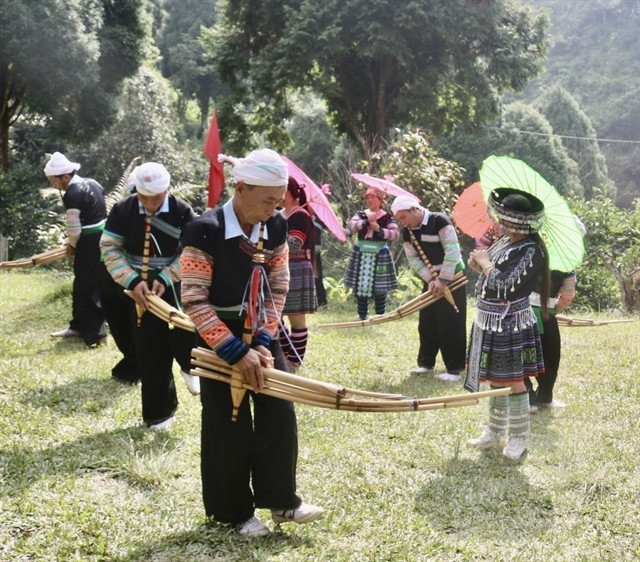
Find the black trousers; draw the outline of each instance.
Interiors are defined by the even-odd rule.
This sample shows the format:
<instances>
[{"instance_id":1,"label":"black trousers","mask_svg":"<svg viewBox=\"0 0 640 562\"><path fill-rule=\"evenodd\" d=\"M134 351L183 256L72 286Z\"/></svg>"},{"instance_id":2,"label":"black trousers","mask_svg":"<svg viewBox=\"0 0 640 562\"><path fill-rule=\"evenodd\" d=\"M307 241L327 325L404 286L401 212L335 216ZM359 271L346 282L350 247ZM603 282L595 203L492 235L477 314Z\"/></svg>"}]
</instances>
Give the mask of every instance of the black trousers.
<instances>
[{"instance_id":1,"label":"black trousers","mask_svg":"<svg viewBox=\"0 0 640 562\"><path fill-rule=\"evenodd\" d=\"M543 320L543 331L541 338L545 369L545 373L537 377L537 399L538 403L550 403L553 399L553 389L557 378L561 355L561 340L557 320L554 314L549 314L549 320Z\"/></svg>"},{"instance_id":2,"label":"black trousers","mask_svg":"<svg viewBox=\"0 0 640 562\"><path fill-rule=\"evenodd\" d=\"M231 421L232 407L230 388L228 384L201 377L202 428L201 433L201 472L204 504L206 515L222 523L239 524L250 518L256 508L295 509L301 504L301 500L296 494L296 472L298 449L296 416L293 403L258 393L247 391L240 408L237 421ZM273 340L271 348L276 368L284 370L284 360L278 340Z\"/></svg>"},{"instance_id":3,"label":"black trousers","mask_svg":"<svg viewBox=\"0 0 640 562\"><path fill-rule=\"evenodd\" d=\"M322 259L318 252L315 256L315 283L318 305L319 307L324 306L328 304L326 290L324 286L323 279Z\"/></svg>"},{"instance_id":4,"label":"black trousers","mask_svg":"<svg viewBox=\"0 0 640 562\"><path fill-rule=\"evenodd\" d=\"M72 318L69 325L71 329L78 331L86 344L93 344L106 336L106 327L102 310L98 285L99 270L101 266L99 244L101 233L81 235L77 242L74 260L74 277L72 295Z\"/></svg>"},{"instance_id":5,"label":"black trousers","mask_svg":"<svg viewBox=\"0 0 640 562\"><path fill-rule=\"evenodd\" d=\"M99 274L99 288L103 312L111 334L117 346L123 357L112 369L112 376L126 382L135 383L140 380L137 363L133 336L134 332L134 327L131 319L133 300L124 294L123 288L115 282L102 263Z\"/></svg>"},{"instance_id":6,"label":"black trousers","mask_svg":"<svg viewBox=\"0 0 640 562\"><path fill-rule=\"evenodd\" d=\"M466 291L464 286L452 292L453 297L459 312L455 311L451 304L443 298L420 310L418 328L420 343L417 361L418 366L433 368L440 350L447 372L457 372L465 370L466 344ZM428 291L428 285L423 285L423 292Z\"/></svg>"},{"instance_id":7,"label":"black trousers","mask_svg":"<svg viewBox=\"0 0 640 562\"><path fill-rule=\"evenodd\" d=\"M167 323L148 311L143 314L138 325L136 312L132 300L130 317L132 322L135 350L141 382L142 416L147 426L166 420L174 415L178 405L177 393L173 375L173 360L176 359L182 369L188 372L190 368L190 354L195 342L195 334L178 328L170 329ZM175 307L175 300L169 287L163 298Z\"/></svg>"}]
</instances>

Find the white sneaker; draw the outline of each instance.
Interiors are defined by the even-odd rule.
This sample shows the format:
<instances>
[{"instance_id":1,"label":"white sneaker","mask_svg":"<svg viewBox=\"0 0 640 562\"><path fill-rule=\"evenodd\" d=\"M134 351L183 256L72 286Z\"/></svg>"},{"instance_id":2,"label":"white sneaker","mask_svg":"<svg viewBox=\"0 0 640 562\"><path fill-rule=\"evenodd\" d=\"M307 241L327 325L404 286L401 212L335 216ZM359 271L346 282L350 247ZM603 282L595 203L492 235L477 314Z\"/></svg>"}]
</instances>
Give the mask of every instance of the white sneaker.
<instances>
[{"instance_id":1,"label":"white sneaker","mask_svg":"<svg viewBox=\"0 0 640 562\"><path fill-rule=\"evenodd\" d=\"M254 515L246 521L236 526L236 531L241 535L248 537L260 537L267 536L270 532L269 528Z\"/></svg>"},{"instance_id":2,"label":"white sneaker","mask_svg":"<svg viewBox=\"0 0 640 562\"><path fill-rule=\"evenodd\" d=\"M433 368L418 366L410 371L411 376L412 375L421 375L431 373L433 370Z\"/></svg>"},{"instance_id":3,"label":"white sneaker","mask_svg":"<svg viewBox=\"0 0 640 562\"><path fill-rule=\"evenodd\" d=\"M200 379L198 376L192 375L186 372L181 370L181 373L188 389L191 394L195 396L200 394Z\"/></svg>"},{"instance_id":4,"label":"white sneaker","mask_svg":"<svg viewBox=\"0 0 640 562\"><path fill-rule=\"evenodd\" d=\"M167 430L171 427L172 423L173 425L174 417L171 417L161 422L149 426L149 429L153 431L162 431Z\"/></svg>"},{"instance_id":5,"label":"white sneaker","mask_svg":"<svg viewBox=\"0 0 640 562\"><path fill-rule=\"evenodd\" d=\"M459 374L455 374L445 373L447 372L436 375L435 378L436 378L442 381L449 382L455 382L460 380L461 376Z\"/></svg>"},{"instance_id":6,"label":"white sneaker","mask_svg":"<svg viewBox=\"0 0 640 562\"><path fill-rule=\"evenodd\" d=\"M290 510L271 510L272 518L275 523L292 522L300 524L312 522L322 516L324 512L323 508L318 506L302 503L298 508Z\"/></svg>"},{"instance_id":7,"label":"white sneaker","mask_svg":"<svg viewBox=\"0 0 640 562\"><path fill-rule=\"evenodd\" d=\"M519 460L527 449L528 445L528 438L524 437L510 437L506 445L503 450L503 455L508 458L512 460Z\"/></svg>"},{"instance_id":8,"label":"white sneaker","mask_svg":"<svg viewBox=\"0 0 640 562\"><path fill-rule=\"evenodd\" d=\"M553 400L549 403L545 403L539 402L538 405L541 408L562 408L566 407L566 403L560 401L554 400Z\"/></svg>"},{"instance_id":9,"label":"white sneaker","mask_svg":"<svg viewBox=\"0 0 640 562\"><path fill-rule=\"evenodd\" d=\"M67 328L54 332L49 335L52 337L80 337L81 333L78 331L67 327Z\"/></svg>"},{"instance_id":10,"label":"white sneaker","mask_svg":"<svg viewBox=\"0 0 640 562\"><path fill-rule=\"evenodd\" d=\"M467 444L473 447L483 450L488 450L494 448L499 449L501 445L501 436L497 433L493 431L488 427L485 426L481 435L477 438L468 440Z\"/></svg>"}]
</instances>

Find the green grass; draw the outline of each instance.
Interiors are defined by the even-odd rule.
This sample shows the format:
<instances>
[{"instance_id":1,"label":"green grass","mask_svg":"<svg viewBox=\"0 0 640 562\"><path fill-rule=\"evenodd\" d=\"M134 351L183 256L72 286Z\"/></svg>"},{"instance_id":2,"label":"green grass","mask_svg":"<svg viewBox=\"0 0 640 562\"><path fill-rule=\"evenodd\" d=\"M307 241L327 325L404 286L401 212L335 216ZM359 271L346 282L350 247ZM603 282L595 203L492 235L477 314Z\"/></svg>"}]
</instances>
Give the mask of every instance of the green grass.
<instances>
[{"instance_id":1,"label":"green grass","mask_svg":"<svg viewBox=\"0 0 640 562\"><path fill-rule=\"evenodd\" d=\"M110 381L110 369L120 357L112 341L101 349L86 350L80 342L52 340L48 333L65 326L70 313L70 276L36 269L31 272L0 272L0 561L268 561L558 560L632 560L640 558L640 391L640 339L637 322L589 328L562 328L563 356L556 397L569 403L563 411L541 412L533 417L529 457L522 463L509 462L497 454L483 454L465 447L466 439L477 434L487 418L486 401L475 407L402 414L349 413L297 405L300 445L297 488L305 500L324 506L327 515L312 525L271 527L277 531L264 540L244 540L221 526L206 524L200 494L199 463L199 403L177 379L180 403L176 424L167 433L153 434L141 426L139 388L122 386ZM304 375L357 388L425 396L462 393L461 386L409 375L417 350L416 316L376 327L345 330L314 328L319 323L356 318L354 303L314 315Z\"/></svg>"}]
</instances>

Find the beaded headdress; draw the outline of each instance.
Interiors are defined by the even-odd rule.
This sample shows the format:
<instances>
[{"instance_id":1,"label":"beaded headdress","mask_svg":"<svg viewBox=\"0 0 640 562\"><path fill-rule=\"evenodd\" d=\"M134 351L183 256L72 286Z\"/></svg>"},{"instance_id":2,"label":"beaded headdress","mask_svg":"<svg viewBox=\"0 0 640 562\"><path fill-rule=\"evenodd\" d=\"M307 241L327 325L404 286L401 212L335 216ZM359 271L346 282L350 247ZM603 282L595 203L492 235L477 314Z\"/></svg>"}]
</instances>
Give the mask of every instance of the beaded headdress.
<instances>
[{"instance_id":1,"label":"beaded headdress","mask_svg":"<svg viewBox=\"0 0 640 562\"><path fill-rule=\"evenodd\" d=\"M537 197L519 190L505 187L494 189L489 196L488 205L488 211L500 225L503 231L522 234L531 234L537 232L545 221L544 204Z\"/></svg>"}]
</instances>

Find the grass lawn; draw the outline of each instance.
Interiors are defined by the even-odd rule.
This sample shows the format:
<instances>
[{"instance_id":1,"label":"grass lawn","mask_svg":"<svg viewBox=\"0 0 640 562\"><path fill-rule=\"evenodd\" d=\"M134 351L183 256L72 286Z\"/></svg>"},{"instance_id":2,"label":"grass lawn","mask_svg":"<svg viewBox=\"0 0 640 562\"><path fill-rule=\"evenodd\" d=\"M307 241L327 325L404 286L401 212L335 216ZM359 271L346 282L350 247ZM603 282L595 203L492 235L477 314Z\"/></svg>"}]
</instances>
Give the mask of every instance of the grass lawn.
<instances>
[{"instance_id":1,"label":"grass lawn","mask_svg":"<svg viewBox=\"0 0 640 562\"><path fill-rule=\"evenodd\" d=\"M528 458L519 463L467 448L465 440L478 434L487 417L487 403L457 409L395 414L351 413L297 405L300 445L297 486L304 500L324 506L326 516L311 525L269 524L275 531L269 538L248 540L205 520L200 494L199 453L200 405L177 375L180 404L175 424L168 433L152 433L141 426L139 389L110 381L110 370L120 357L112 339L106 347L88 351L79 340L53 340L48 333L66 326L70 312L71 279L69 274L42 269L25 272L0 272L0 561L321 561L520 560L524 561L633 560L640 559L640 340L639 321L588 328L561 328L563 355L556 396L569 404L564 410L542 411L532 417L532 438ZM355 319L355 303L320 312L312 317L306 367L300 374L366 390L389 391L420 397L464 393L461 384L408 375L417 353L417 316L373 327L344 330L314 328L318 323ZM266 521L269 513L257 512Z\"/></svg>"}]
</instances>

